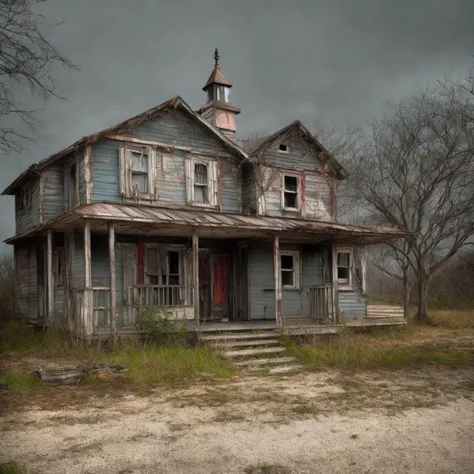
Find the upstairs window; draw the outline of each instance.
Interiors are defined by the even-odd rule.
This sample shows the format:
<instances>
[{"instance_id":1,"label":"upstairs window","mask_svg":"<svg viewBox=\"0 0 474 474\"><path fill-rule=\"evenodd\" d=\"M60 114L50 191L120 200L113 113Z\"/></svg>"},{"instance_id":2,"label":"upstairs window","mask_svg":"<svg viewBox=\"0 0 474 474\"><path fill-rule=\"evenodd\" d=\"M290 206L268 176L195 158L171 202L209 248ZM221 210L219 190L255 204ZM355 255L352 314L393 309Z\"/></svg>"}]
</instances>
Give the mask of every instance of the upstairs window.
<instances>
[{"instance_id":1,"label":"upstairs window","mask_svg":"<svg viewBox=\"0 0 474 474\"><path fill-rule=\"evenodd\" d=\"M338 284L348 287L352 286L352 274L351 270L352 266L352 249L339 249L337 253L337 280Z\"/></svg>"},{"instance_id":2,"label":"upstairs window","mask_svg":"<svg viewBox=\"0 0 474 474\"><path fill-rule=\"evenodd\" d=\"M299 288L299 252L295 251L280 251L280 272L281 282L282 288L291 288L295 289Z\"/></svg>"},{"instance_id":3,"label":"upstairs window","mask_svg":"<svg viewBox=\"0 0 474 474\"><path fill-rule=\"evenodd\" d=\"M289 153L289 146L287 144L281 143L280 143L278 151L280 153L285 153L285 154Z\"/></svg>"},{"instance_id":4,"label":"upstairs window","mask_svg":"<svg viewBox=\"0 0 474 474\"><path fill-rule=\"evenodd\" d=\"M121 149L121 191L124 196L130 198L143 197L149 199L153 197L154 191L153 187L154 171L154 151L149 147L136 147L127 145Z\"/></svg>"},{"instance_id":5,"label":"upstairs window","mask_svg":"<svg viewBox=\"0 0 474 474\"><path fill-rule=\"evenodd\" d=\"M207 165L199 163L195 163L194 168L194 201L201 203L209 203L208 182L208 169Z\"/></svg>"},{"instance_id":6,"label":"upstairs window","mask_svg":"<svg viewBox=\"0 0 474 474\"><path fill-rule=\"evenodd\" d=\"M25 212L31 209L31 189L30 184L25 184L20 190L19 196L18 199L18 203L19 211L21 212Z\"/></svg>"},{"instance_id":7,"label":"upstairs window","mask_svg":"<svg viewBox=\"0 0 474 474\"><path fill-rule=\"evenodd\" d=\"M298 176L292 175L283 175L282 198L282 205L283 209L292 210L298 210L299 198L298 194L299 190L299 181Z\"/></svg>"},{"instance_id":8,"label":"upstairs window","mask_svg":"<svg viewBox=\"0 0 474 474\"><path fill-rule=\"evenodd\" d=\"M188 204L196 206L209 207L217 207L218 199L218 190L217 178L218 172L218 162L214 160L201 157L191 157L186 159L186 191Z\"/></svg>"}]
</instances>

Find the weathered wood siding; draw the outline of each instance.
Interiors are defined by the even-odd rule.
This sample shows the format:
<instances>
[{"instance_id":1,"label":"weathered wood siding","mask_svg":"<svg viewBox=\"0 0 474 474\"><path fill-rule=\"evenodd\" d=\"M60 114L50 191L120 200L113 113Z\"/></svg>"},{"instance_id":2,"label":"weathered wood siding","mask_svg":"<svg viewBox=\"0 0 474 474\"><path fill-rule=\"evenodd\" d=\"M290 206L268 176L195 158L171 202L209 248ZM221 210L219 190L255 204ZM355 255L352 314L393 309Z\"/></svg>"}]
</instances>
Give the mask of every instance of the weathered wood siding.
<instances>
[{"instance_id":1,"label":"weathered wood siding","mask_svg":"<svg viewBox=\"0 0 474 474\"><path fill-rule=\"evenodd\" d=\"M79 201L81 205L87 204L86 203L86 191L85 170L85 166L84 153L80 153L78 157L78 168L79 190Z\"/></svg>"},{"instance_id":2,"label":"weathered wood siding","mask_svg":"<svg viewBox=\"0 0 474 474\"><path fill-rule=\"evenodd\" d=\"M242 209L243 213L250 214L257 214L257 193L255 175L255 170L251 167L247 166L242 168Z\"/></svg>"},{"instance_id":3,"label":"weathered wood siding","mask_svg":"<svg viewBox=\"0 0 474 474\"><path fill-rule=\"evenodd\" d=\"M367 298L358 290L351 291L339 291L338 294L339 310L342 316L348 318L365 318L367 314Z\"/></svg>"},{"instance_id":4,"label":"weathered wood siding","mask_svg":"<svg viewBox=\"0 0 474 474\"><path fill-rule=\"evenodd\" d=\"M38 314L38 297L37 292L38 288L37 269L37 251L36 244L26 242L15 244L14 248L15 270L15 313L17 317L26 318L37 318Z\"/></svg>"},{"instance_id":5,"label":"weathered wood siding","mask_svg":"<svg viewBox=\"0 0 474 474\"><path fill-rule=\"evenodd\" d=\"M30 209L20 211L19 206L19 198L20 190L16 191L15 202L16 235L40 224L40 177L30 180L31 192L31 204Z\"/></svg>"},{"instance_id":6,"label":"weathered wood siding","mask_svg":"<svg viewBox=\"0 0 474 474\"><path fill-rule=\"evenodd\" d=\"M309 292L309 287L324 284L323 276L329 269L327 250L317 246L302 246L300 254L301 267L300 272L300 289L282 289L282 298L285 319L310 317ZM250 318L254 320L259 319L275 319L275 297L273 263L273 254L271 245L263 245L250 249L248 258L249 270L249 284ZM294 250L299 247L283 244L279 247L283 250Z\"/></svg>"},{"instance_id":7,"label":"weathered wood siding","mask_svg":"<svg viewBox=\"0 0 474 474\"><path fill-rule=\"evenodd\" d=\"M65 211L65 201L64 178L64 168L62 164L55 164L47 168L43 172L43 181L44 203L44 220L45 222L56 217Z\"/></svg>"},{"instance_id":8,"label":"weathered wood siding","mask_svg":"<svg viewBox=\"0 0 474 474\"><path fill-rule=\"evenodd\" d=\"M185 167L186 151L172 149L173 145L192 148L194 152L211 157L219 157L219 181L220 197L219 202L223 212L239 212L241 207L241 187L240 170L237 160L231 156L217 138L197 124L180 111L174 111L142 124L132 131L124 131L121 135L137 139L159 142L170 146L169 152L156 151L155 195L153 200L142 201L148 205L153 205L170 207L186 205L186 184ZM131 199L122 199L120 192L120 149L125 142L105 139L92 145L92 168L93 184L92 201L115 201L136 202Z\"/></svg>"},{"instance_id":9,"label":"weathered wood siding","mask_svg":"<svg viewBox=\"0 0 474 474\"><path fill-rule=\"evenodd\" d=\"M283 216L294 217L299 216L305 218L327 221L333 221L333 179L321 168L321 164L316 152L311 149L302 138L284 142L289 145L289 153L282 153L278 151L278 143L265 150L259 158L261 167L256 176L257 199L263 191L264 199L263 213L272 216ZM300 211L290 211L282 209L282 175L286 172L300 174L300 192L298 197L300 201Z\"/></svg>"}]
</instances>

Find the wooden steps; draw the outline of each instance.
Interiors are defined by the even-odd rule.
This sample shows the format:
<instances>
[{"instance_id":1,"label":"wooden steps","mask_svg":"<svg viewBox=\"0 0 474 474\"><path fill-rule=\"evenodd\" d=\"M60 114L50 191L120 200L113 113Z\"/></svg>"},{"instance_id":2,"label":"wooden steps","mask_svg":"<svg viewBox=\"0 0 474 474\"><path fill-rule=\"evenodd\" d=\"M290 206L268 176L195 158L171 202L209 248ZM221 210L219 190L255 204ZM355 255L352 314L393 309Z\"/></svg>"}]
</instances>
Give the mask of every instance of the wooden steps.
<instances>
[{"instance_id":1,"label":"wooden steps","mask_svg":"<svg viewBox=\"0 0 474 474\"><path fill-rule=\"evenodd\" d=\"M202 341L212 345L218 349L224 357L232 360L237 367L241 367L251 371L268 371L269 374L283 374L297 371L301 367L295 358L284 356L285 350L281 345L276 329L255 332L251 331L238 331L227 330L224 334L214 333L210 334L208 333L202 336Z\"/></svg>"},{"instance_id":2,"label":"wooden steps","mask_svg":"<svg viewBox=\"0 0 474 474\"><path fill-rule=\"evenodd\" d=\"M385 305L367 304L367 318L371 319L392 318L404 318L404 311L401 306L389 305Z\"/></svg>"}]
</instances>

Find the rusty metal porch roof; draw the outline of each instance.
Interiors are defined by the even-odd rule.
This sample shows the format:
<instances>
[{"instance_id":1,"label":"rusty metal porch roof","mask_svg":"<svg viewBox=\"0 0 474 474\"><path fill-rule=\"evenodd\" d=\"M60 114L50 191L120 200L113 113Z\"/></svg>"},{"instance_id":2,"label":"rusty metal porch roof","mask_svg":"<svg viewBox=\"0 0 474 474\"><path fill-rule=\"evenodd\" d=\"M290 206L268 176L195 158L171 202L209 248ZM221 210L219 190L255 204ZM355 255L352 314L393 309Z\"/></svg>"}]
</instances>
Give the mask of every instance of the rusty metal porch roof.
<instances>
[{"instance_id":1,"label":"rusty metal porch roof","mask_svg":"<svg viewBox=\"0 0 474 474\"><path fill-rule=\"evenodd\" d=\"M174 228L175 231L183 228L183 236L186 229L194 228L207 231L206 235L212 234L218 237L222 235L221 231L225 231L227 237L241 237L245 233L256 236L260 235L279 234L295 238L302 237L306 240L314 238L319 241L334 238L338 241L365 244L383 243L393 239L409 235L406 230L397 228L367 227L304 219L266 216L258 216L216 212L205 210L194 210L166 208L133 204L111 203L104 202L85 205L70 212L65 213L54 220L4 241L9 244L19 239L32 236L49 228L60 230L64 225L72 224L83 219L91 219L97 223L111 221L123 224L121 229L128 229L126 233L134 233L136 223L136 234L140 233L139 225L159 226L156 231Z\"/></svg>"}]
</instances>

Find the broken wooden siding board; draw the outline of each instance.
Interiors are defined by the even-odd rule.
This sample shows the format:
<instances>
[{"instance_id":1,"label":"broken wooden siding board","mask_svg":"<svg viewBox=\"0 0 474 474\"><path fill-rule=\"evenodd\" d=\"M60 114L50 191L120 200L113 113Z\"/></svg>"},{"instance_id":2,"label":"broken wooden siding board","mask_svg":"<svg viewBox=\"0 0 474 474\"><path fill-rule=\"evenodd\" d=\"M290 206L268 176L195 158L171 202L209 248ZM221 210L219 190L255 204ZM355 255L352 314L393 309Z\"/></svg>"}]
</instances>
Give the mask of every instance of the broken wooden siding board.
<instances>
[{"instance_id":1,"label":"broken wooden siding board","mask_svg":"<svg viewBox=\"0 0 474 474\"><path fill-rule=\"evenodd\" d=\"M20 211L18 204L20 190L16 191L15 202L15 211L16 235L40 224L41 217L40 206L40 178L36 177L29 181L31 195L30 196L30 208Z\"/></svg>"},{"instance_id":2,"label":"broken wooden siding board","mask_svg":"<svg viewBox=\"0 0 474 474\"><path fill-rule=\"evenodd\" d=\"M63 165L58 163L51 166L45 169L42 174L44 181L43 190L44 188L44 213L45 221L52 219L63 213L65 210L65 205L64 200L65 196L64 183L64 169Z\"/></svg>"},{"instance_id":3,"label":"broken wooden siding board","mask_svg":"<svg viewBox=\"0 0 474 474\"><path fill-rule=\"evenodd\" d=\"M367 306L366 297L358 290L351 291L338 291L339 312L346 318L364 318L368 315L366 314Z\"/></svg>"}]
</instances>

